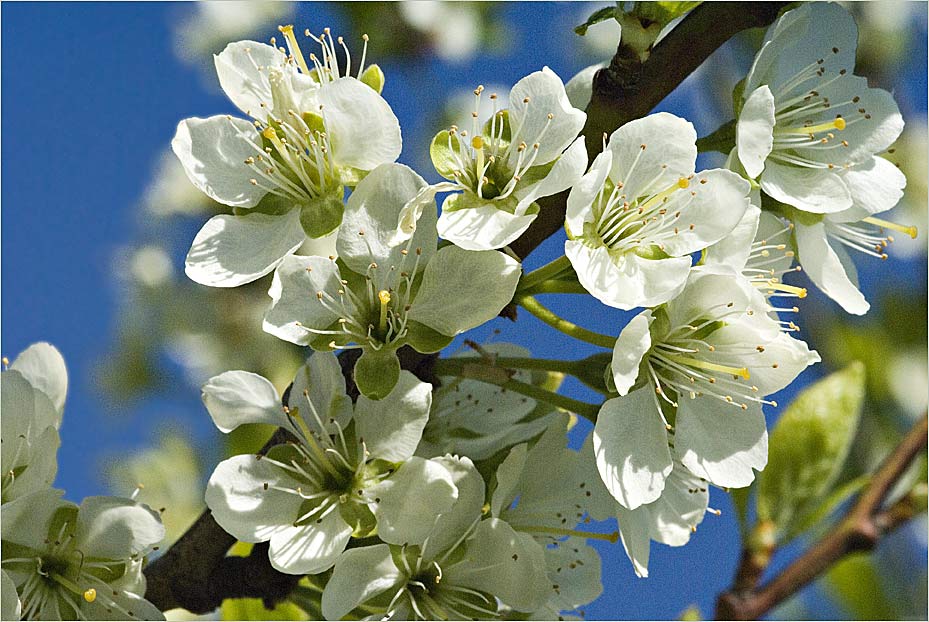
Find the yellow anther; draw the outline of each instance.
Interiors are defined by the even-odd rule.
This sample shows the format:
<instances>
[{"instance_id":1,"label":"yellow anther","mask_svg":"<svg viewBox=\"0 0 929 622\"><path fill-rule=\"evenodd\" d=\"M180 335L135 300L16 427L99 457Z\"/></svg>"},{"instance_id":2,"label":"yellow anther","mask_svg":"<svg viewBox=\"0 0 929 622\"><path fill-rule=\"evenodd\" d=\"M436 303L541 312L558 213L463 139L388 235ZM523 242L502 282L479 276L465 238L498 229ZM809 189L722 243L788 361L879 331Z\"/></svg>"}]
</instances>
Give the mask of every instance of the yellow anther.
<instances>
[{"instance_id":1,"label":"yellow anther","mask_svg":"<svg viewBox=\"0 0 929 622\"><path fill-rule=\"evenodd\" d=\"M262 131L262 136L269 140L273 140L277 139L277 134L273 127L268 127Z\"/></svg>"},{"instance_id":2,"label":"yellow anther","mask_svg":"<svg viewBox=\"0 0 929 622\"><path fill-rule=\"evenodd\" d=\"M390 293L386 290L380 290L378 293L378 298L381 304L386 305L390 303L391 297Z\"/></svg>"},{"instance_id":3,"label":"yellow anther","mask_svg":"<svg viewBox=\"0 0 929 622\"><path fill-rule=\"evenodd\" d=\"M90 588L83 592L83 597L86 602L91 603L95 601L97 594L95 588Z\"/></svg>"}]
</instances>

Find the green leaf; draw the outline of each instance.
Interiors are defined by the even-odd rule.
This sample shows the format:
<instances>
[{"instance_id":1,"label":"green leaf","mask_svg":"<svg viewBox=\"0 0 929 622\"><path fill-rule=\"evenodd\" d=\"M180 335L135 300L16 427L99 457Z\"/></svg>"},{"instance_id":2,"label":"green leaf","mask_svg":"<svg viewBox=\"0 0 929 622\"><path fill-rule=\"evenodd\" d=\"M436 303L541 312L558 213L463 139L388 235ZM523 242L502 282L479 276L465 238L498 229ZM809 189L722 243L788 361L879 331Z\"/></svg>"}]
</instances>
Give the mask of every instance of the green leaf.
<instances>
[{"instance_id":1,"label":"green leaf","mask_svg":"<svg viewBox=\"0 0 929 622\"><path fill-rule=\"evenodd\" d=\"M700 4L700 1L660 1L656 2L636 2L635 7L632 13L642 20L648 20L659 24L663 27L672 21L688 12Z\"/></svg>"},{"instance_id":2,"label":"green leaf","mask_svg":"<svg viewBox=\"0 0 929 622\"><path fill-rule=\"evenodd\" d=\"M892 600L883 590L878 571L874 566L871 556L865 553L856 553L846 557L833 566L825 576L824 585L829 593L834 596L841 606L851 614L851 619L868 620L891 620L900 619L900 614L895 608Z\"/></svg>"},{"instance_id":3,"label":"green leaf","mask_svg":"<svg viewBox=\"0 0 929 622\"><path fill-rule=\"evenodd\" d=\"M828 495L822 501L819 505L796 517L786 538L791 539L798 535L819 524L841 505L848 498L863 489L870 479L868 475L863 475L838 486Z\"/></svg>"},{"instance_id":4,"label":"green leaf","mask_svg":"<svg viewBox=\"0 0 929 622\"><path fill-rule=\"evenodd\" d=\"M779 542L784 543L797 533L795 526L804 523L801 519L813 513L829 496L850 448L860 418L865 386L864 366L858 361L843 370L834 373L804 390L788 407L771 433L768 466L759 476L757 506L759 520L769 520L775 524Z\"/></svg>"},{"instance_id":5,"label":"green leaf","mask_svg":"<svg viewBox=\"0 0 929 622\"><path fill-rule=\"evenodd\" d=\"M584 23L579 25L574 28L575 33L581 36L585 35L589 27L601 22L616 18L616 13L617 9L614 7L604 7L594 12Z\"/></svg>"},{"instance_id":6,"label":"green leaf","mask_svg":"<svg viewBox=\"0 0 929 622\"><path fill-rule=\"evenodd\" d=\"M272 609L265 608L260 598L240 598L238 599L227 599L222 602L220 611L222 620L306 620L310 619L304 611L293 603L285 601L280 602Z\"/></svg>"},{"instance_id":7,"label":"green leaf","mask_svg":"<svg viewBox=\"0 0 929 622\"><path fill-rule=\"evenodd\" d=\"M440 130L433 139L430 145L430 155L434 166L437 172L445 178L451 180L455 179L454 172L460 168L459 161L457 154L460 148L458 135L450 130Z\"/></svg>"}]
</instances>

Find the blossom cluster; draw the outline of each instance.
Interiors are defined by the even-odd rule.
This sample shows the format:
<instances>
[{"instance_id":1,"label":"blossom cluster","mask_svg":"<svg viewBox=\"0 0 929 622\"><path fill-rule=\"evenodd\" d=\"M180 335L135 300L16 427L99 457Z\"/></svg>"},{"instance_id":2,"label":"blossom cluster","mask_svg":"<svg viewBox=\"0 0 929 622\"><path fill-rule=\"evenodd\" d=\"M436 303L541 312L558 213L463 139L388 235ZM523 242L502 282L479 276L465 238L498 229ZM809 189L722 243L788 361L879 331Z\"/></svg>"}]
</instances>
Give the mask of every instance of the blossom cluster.
<instances>
[{"instance_id":1,"label":"blossom cluster","mask_svg":"<svg viewBox=\"0 0 929 622\"><path fill-rule=\"evenodd\" d=\"M306 56L291 25L279 28L286 45L234 42L214 59L221 86L248 120L225 115L181 121L172 145L191 182L233 212L211 218L196 236L186 260L186 274L202 285L233 288L273 272L263 330L281 339L314 349L283 396L267 379L243 370L219 374L203 386L203 400L216 426L224 433L249 422L281 427L281 442L261 454L236 455L218 464L207 486L206 501L219 525L242 542L269 542L269 562L281 572L321 578L320 610L326 618L420 619L550 617L582 607L600 595L599 556L587 540L621 541L637 575L647 577L650 541L683 546L710 509L708 489L748 487L766 464L768 439L763 407L820 356L798 338L792 299L807 296L791 276L801 271L850 314L868 311L844 246L886 259L887 230L916 231L875 217L899 201L906 179L882 155L902 132L903 120L891 96L853 75L857 31L851 16L836 4L808 4L787 12L771 27L737 96L734 144L724 168L697 170L697 134L691 122L664 111L627 123L608 136L586 136L582 103L594 72L584 71L568 91L548 67L520 79L505 99L478 86L470 120L437 132L428 149L440 182L432 185L402 163L400 124L381 94L386 78L378 65L353 64L347 43L329 32L304 34L317 50ZM514 303L534 311L533 289L550 282L572 283L610 308L641 311L614 335L592 340L613 350L602 370L604 400L580 452L568 448L566 434L573 421L550 376L532 371L528 353L505 344L475 345L476 355L443 359L456 372L423 379L400 367L400 348L433 355ZM539 199L567 191L564 257L527 276L509 247L541 214ZM314 255L309 241L334 240L332 251ZM618 533L583 525L616 518ZM602 141L603 150L589 163L588 144ZM490 102L488 119L479 117L485 96ZM335 350L359 350L340 362Z\"/></svg>"},{"instance_id":2,"label":"blossom cluster","mask_svg":"<svg viewBox=\"0 0 929 622\"><path fill-rule=\"evenodd\" d=\"M68 384L66 366L59 351L47 343L37 343L24 350L0 375L2 403L2 526L2 606L0 616L3 620L42 619L156 620L165 618L156 607L144 599L146 583L142 570L145 558L163 540L165 532L158 513L133 499L101 496L87 497L78 505L62 499L63 491L52 487L57 470L57 453L60 443L59 432Z\"/></svg>"}]
</instances>

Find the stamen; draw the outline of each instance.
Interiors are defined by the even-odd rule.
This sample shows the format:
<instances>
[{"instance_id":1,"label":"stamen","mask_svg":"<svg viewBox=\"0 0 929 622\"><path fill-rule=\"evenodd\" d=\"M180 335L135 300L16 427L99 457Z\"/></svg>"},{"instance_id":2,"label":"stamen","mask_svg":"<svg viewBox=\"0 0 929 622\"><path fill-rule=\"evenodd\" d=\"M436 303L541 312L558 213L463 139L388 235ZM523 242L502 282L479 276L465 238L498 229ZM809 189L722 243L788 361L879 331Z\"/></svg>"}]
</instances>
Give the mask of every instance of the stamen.
<instances>
[{"instance_id":1,"label":"stamen","mask_svg":"<svg viewBox=\"0 0 929 622\"><path fill-rule=\"evenodd\" d=\"M916 226L906 226L873 217L867 217L862 220L864 222L887 229L895 230L908 235L913 239L917 238L918 231Z\"/></svg>"},{"instance_id":2,"label":"stamen","mask_svg":"<svg viewBox=\"0 0 929 622\"><path fill-rule=\"evenodd\" d=\"M284 26L279 26L278 29L284 36L286 40L292 56L293 56L301 70L305 74L310 74L310 70L303 56L293 31L293 25L288 25Z\"/></svg>"}]
</instances>

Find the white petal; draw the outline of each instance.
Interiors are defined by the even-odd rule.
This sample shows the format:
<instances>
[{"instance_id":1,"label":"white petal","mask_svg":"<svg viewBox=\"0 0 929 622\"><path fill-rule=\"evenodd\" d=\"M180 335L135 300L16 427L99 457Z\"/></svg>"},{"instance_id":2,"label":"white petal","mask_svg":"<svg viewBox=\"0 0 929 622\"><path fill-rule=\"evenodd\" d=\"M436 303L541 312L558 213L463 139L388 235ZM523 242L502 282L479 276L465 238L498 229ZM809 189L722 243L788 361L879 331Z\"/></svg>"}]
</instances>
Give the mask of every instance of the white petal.
<instances>
[{"instance_id":1,"label":"white petal","mask_svg":"<svg viewBox=\"0 0 929 622\"><path fill-rule=\"evenodd\" d=\"M382 279L404 259L401 250L421 248L420 266L424 267L435 251L436 240L435 229L436 209L424 209L420 214L413 240L409 244L395 245L395 238L400 218L406 205L426 187L426 183L415 171L402 164L383 164L367 175L355 188L348 200L337 242L338 255L353 272L365 275L371 263L376 263Z\"/></svg>"},{"instance_id":2,"label":"white petal","mask_svg":"<svg viewBox=\"0 0 929 622\"><path fill-rule=\"evenodd\" d=\"M218 524L226 531L243 542L258 542L267 541L273 533L291 524L297 517L302 500L299 496L273 489L275 485L295 489L301 484L285 475L281 469L250 454L234 456L219 463L210 478L206 489L205 500Z\"/></svg>"},{"instance_id":3,"label":"white petal","mask_svg":"<svg viewBox=\"0 0 929 622\"><path fill-rule=\"evenodd\" d=\"M422 545L433 529L437 516L449 510L458 499L458 489L454 483L452 473L440 462L412 456L395 473L366 492L380 499L373 508L378 522L378 536L385 542L398 545L409 544Z\"/></svg>"},{"instance_id":4,"label":"white petal","mask_svg":"<svg viewBox=\"0 0 929 622\"><path fill-rule=\"evenodd\" d=\"M551 598L555 603L558 610L574 610L591 602L600 596L604 589L601 580L601 560L596 550L580 538L570 538L544 550L549 579L558 586Z\"/></svg>"},{"instance_id":5,"label":"white petal","mask_svg":"<svg viewBox=\"0 0 929 622\"><path fill-rule=\"evenodd\" d=\"M809 226L795 223L795 234L798 250L798 260L801 264L804 272L816 286L848 312L857 315L864 315L870 307L863 295L850 279L839 257L829 243L826 236L824 223L817 223Z\"/></svg>"},{"instance_id":6,"label":"white petal","mask_svg":"<svg viewBox=\"0 0 929 622\"><path fill-rule=\"evenodd\" d=\"M67 391L68 381L67 371L63 357L55 347L45 342L40 342L31 345L16 357L9 369L18 371L33 387L41 391L49 398L60 415L63 409Z\"/></svg>"},{"instance_id":7,"label":"white petal","mask_svg":"<svg viewBox=\"0 0 929 622\"><path fill-rule=\"evenodd\" d=\"M649 506L641 506L634 510L629 510L621 506L617 506L617 520L622 544L637 576L643 578L648 578L648 565L650 554L650 536L651 518Z\"/></svg>"},{"instance_id":8,"label":"white petal","mask_svg":"<svg viewBox=\"0 0 929 622\"><path fill-rule=\"evenodd\" d=\"M500 517L502 512L508 509L519 494L518 485L525 466L528 453L527 444L521 444L512 448L496 470L496 477L497 485L492 495L491 502L491 516Z\"/></svg>"},{"instance_id":9,"label":"white petal","mask_svg":"<svg viewBox=\"0 0 929 622\"><path fill-rule=\"evenodd\" d=\"M767 85L762 85L753 91L745 102L736 124L736 144L739 158L747 174L752 178L756 178L764 169L766 159L773 147L773 133L775 122L775 104L773 95Z\"/></svg>"},{"instance_id":10,"label":"white petal","mask_svg":"<svg viewBox=\"0 0 929 622\"><path fill-rule=\"evenodd\" d=\"M249 208L255 206L267 191L253 184L249 181L256 176L244 159L257 155L252 143L261 145L257 131L250 121L217 114L206 119L190 118L180 122L171 145L191 183L214 200L229 206Z\"/></svg>"},{"instance_id":11,"label":"white petal","mask_svg":"<svg viewBox=\"0 0 929 622\"><path fill-rule=\"evenodd\" d=\"M876 156L863 163L847 169L841 174L851 193L853 204L852 208L829 216L829 220L836 222L854 222L890 209L896 205L903 196L903 190L906 185L906 177L898 167L881 157Z\"/></svg>"},{"instance_id":12,"label":"white petal","mask_svg":"<svg viewBox=\"0 0 929 622\"><path fill-rule=\"evenodd\" d=\"M549 589L543 549L530 535L516 532L504 521L493 517L480 522L468 542L464 560L446 568L443 577L450 585L467 587L492 594L517 611L532 611L541 606L547 597Z\"/></svg>"},{"instance_id":13,"label":"white petal","mask_svg":"<svg viewBox=\"0 0 929 622\"><path fill-rule=\"evenodd\" d=\"M682 213L679 232L664 240L664 251L670 256L683 256L703 249L723 239L738 225L750 203L748 195L751 189L750 183L732 171L721 169L713 169L698 173L691 181L689 188L679 192L689 192L690 196L680 209Z\"/></svg>"},{"instance_id":14,"label":"white petal","mask_svg":"<svg viewBox=\"0 0 929 622\"><path fill-rule=\"evenodd\" d=\"M593 219L591 206L592 206L603 187L612 165L612 151L607 149L596 156L589 172L582 176L580 180L573 186L567 200L566 217L566 227L569 238L574 238L583 234L584 223Z\"/></svg>"},{"instance_id":15,"label":"white petal","mask_svg":"<svg viewBox=\"0 0 929 622\"><path fill-rule=\"evenodd\" d=\"M546 66L542 71L532 73L518 81L511 90L509 97L509 113L510 125L515 133L512 137L512 143L524 142L531 147L536 143L540 145L535 162L536 166L553 161L576 138L586 122L586 114L572 106L568 98L562 80ZM515 163L517 155L516 149L510 149L511 165ZM549 114L553 115L552 119L547 118Z\"/></svg>"},{"instance_id":16,"label":"white petal","mask_svg":"<svg viewBox=\"0 0 929 622\"><path fill-rule=\"evenodd\" d=\"M610 137L608 148L613 152L612 167L609 176L612 181L623 184L628 197L633 198L662 191L676 183L680 177L687 177L693 173L697 154L695 129L691 123L677 116L662 112L629 122L618 129Z\"/></svg>"},{"instance_id":17,"label":"white petal","mask_svg":"<svg viewBox=\"0 0 929 622\"><path fill-rule=\"evenodd\" d=\"M75 547L90 558L123 559L150 551L151 547L162 541L165 536L165 529L158 514L146 505L128 499L104 496L86 497L80 505L75 533Z\"/></svg>"},{"instance_id":18,"label":"white petal","mask_svg":"<svg viewBox=\"0 0 929 622\"><path fill-rule=\"evenodd\" d=\"M587 67L583 69L570 79L565 85L566 94L572 106L578 109L582 110L586 109L592 96L592 81L597 71L608 66L607 62L601 62Z\"/></svg>"},{"instance_id":19,"label":"white petal","mask_svg":"<svg viewBox=\"0 0 929 622\"><path fill-rule=\"evenodd\" d=\"M755 478L753 469L761 471L767 463L767 433L761 407L755 403L749 403L747 411L706 396L693 399L681 399L678 409L675 432L675 452L683 463L693 474L721 487L739 488L749 485Z\"/></svg>"},{"instance_id":20,"label":"white petal","mask_svg":"<svg viewBox=\"0 0 929 622\"><path fill-rule=\"evenodd\" d=\"M753 288L742 278L734 273L726 271L715 272L706 268L698 268L692 272L686 286L680 294L668 304L667 309L669 321L672 327L685 325L709 314L715 317L723 316L730 310L743 310L749 305Z\"/></svg>"},{"instance_id":21,"label":"white petal","mask_svg":"<svg viewBox=\"0 0 929 622\"><path fill-rule=\"evenodd\" d=\"M591 247L581 241L569 240L565 242L565 252L577 273L579 280L586 290L606 305L626 310L642 306L653 306L663 303L677 295L685 285L691 266L691 257L684 257L654 260L642 258L630 252L620 255L615 260L604 246Z\"/></svg>"},{"instance_id":22,"label":"white petal","mask_svg":"<svg viewBox=\"0 0 929 622\"><path fill-rule=\"evenodd\" d=\"M394 563L389 547L385 543L345 551L336 564L322 596L322 612L327 620L339 620L360 604L386 591L399 586L403 576Z\"/></svg>"},{"instance_id":23,"label":"white petal","mask_svg":"<svg viewBox=\"0 0 929 622\"><path fill-rule=\"evenodd\" d=\"M463 536L481 516L482 508L485 501L485 485L483 479L470 459L466 457L447 456L433 459L433 461L441 464L451 473L453 481L458 490L458 498L452 507L437 518L435 524L423 549L421 557L427 561L434 560L460 541Z\"/></svg>"},{"instance_id":24,"label":"white petal","mask_svg":"<svg viewBox=\"0 0 929 622\"><path fill-rule=\"evenodd\" d=\"M323 115L327 132L332 143L333 157L337 164L365 170L372 170L381 164L395 161L401 152L402 146L399 121L383 97L365 84L352 77L343 77L321 86L316 95L322 111L315 111Z\"/></svg>"},{"instance_id":25,"label":"white petal","mask_svg":"<svg viewBox=\"0 0 929 622\"><path fill-rule=\"evenodd\" d=\"M803 168L783 164L769 160L760 180L761 189L774 199L808 212L821 214L839 212L852 206L852 198L848 187L838 173L828 169Z\"/></svg>"},{"instance_id":26,"label":"white petal","mask_svg":"<svg viewBox=\"0 0 929 622\"><path fill-rule=\"evenodd\" d=\"M440 249L428 264L408 317L423 324L445 335L453 336L476 327L496 317L502 308L511 301L522 270L519 262L505 254L494 250L482 251L468 251L451 245Z\"/></svg>"},{"instance_id":27,"label":"white petal","mask_svg":"<svg viewBox=\"0 0 929 622\"><path fill-rule=\"evenodd\" d=\"M737 272L741 272L745 267L751 254L753 242L757 233L761 216L761 209L751 203L739 223L728 235L718 242L707 248L703 259L704 265L727 267Z\"/></svg>"},{"instance_id":28,"label":"white petal","mask_svg":"<svg viewBox=\"0 0 929 622\"><path fill-rule=\"evenodd\" d=\"M435 211L435 195L440 192L453 191L459 189L458 185L448 182L440 182L421 189L418 194L404 205L398 218L397 230L390 242L390 246L398 246L410 239L418 228L418 223L425 209L431 213ZM432 222L434 227L434 219L426 222Z\"/></svg>"},{"instance_id":29,"label":"white petal","mask_svg":"<svg viewBox=\"0 0 929 622\"><path fill-rule=\"evenodd\" d=\"M618 393L622 396L626 396L638 378L641 361L651 346L651 340L649 329L654 318L650 310L645 310L631 320L622 330L613 349L611 365L611 371Z\"/></svg>"},{"instance_id":30,"label":"white petal","mask_svg":"<svg viewBox=\"0 0 929 622\"><path fill-rule=\"evenodd\" d=\"M300 210L294 209L283 215L271 215L255 213L242 216L218 215L210 219L199 231L192 244L185 262L185 274L195 282L214 287L235 287L255 280L271 272L284 257L296 251L306 238L299 222Z\"/></svg>"},{"instance_id":31,"label":"white petal","mask_svg":"<svg viewBox=\"0 0 929 622\"><path fill-rule=\"evenodd\" d=\"M0 617L4 620L20 620L22 608L17 592L16 585L10 577L5 571L0 571Z\"/></svg>"},{"instance_id":32,"label":"white petal","mask_svg":"<svg viewBox=\"0 0 929 622\"><path fill-rule=\"evenodd\" d=\"M401 371L399 380L390 394L380 400L372 400L364 396L358 398L355 410L356 434L363 441L372 458L378 458L393 462L401 462L410 458L416 450L429 417L432 400L432 385L421 381L408 371Z\"/></svg>"},{"instance_id":33,"label":"white petal","mask_svg":"<svg viewBox=\"0 0 929 622\"><path fill-rule=\"evenodd\" d=\"M338 318L338 313L324 307L315 294L319 292L329 292L332 296L340 287L340 274L335 262L326 258L288 255L281 263L275 272L269 294L273 300L264 317L263 324L264 331L290 342L305 346L316 336L305 328L324 330Z\"/></svg>"},{"instance_id":34,"label":"white petal","mask_svg":"<svg viewBox=\"0 0 929 622\"><path fill-rule=\"evenodd\" d=\"M289 574L317 574L333 566L344 551L353 530L344 520L338 510L333 510L319 522L313 521L307 525L297 526L289 525L276 531L270 537L269 558L273 567L281 572Z\"/></svg>"},{"instance_id":35,"label":"white petal","mask_svg":"<svg viewBox=\"0 0 929 622\"><path fill-rule=\"evenodd\" d=\"M651 539L672 546L683 546L688 542L692 533L704 518L708 505L709 496L707 484L678 464L669 477L661 497L648 507L651 515L650 534Z\"/></svg>"},{"instance_id":36,"label":"white petal","mask_svg":"<svg viewBox=\"0 0 929 622\"><path fill-rule=\"evenodd\" d=\"M220 84L231 101L243 112L251 116L264 118L272 103L272 95L268 77L269 70L287 71L286 56L276 48L266 44L253 41L239 41L230 43L220 54L214 56L214 62ZM262 109L260 104L265 104L268 109Z\"/></svg>"},{"instance_id":37,"label":"white petal","mask_svg":"<svg viewBox=\"0 0 929 622\"><path fill-rule=\"evenodd\" d=\"M297 372L289 395L288 406L292 409L297 408L300 415L310 430L334 434L346 427L353 414L353 406L346 392L346 386L339 362L335 354L330 352L317 352L308 358L304 365Z\"/></svg>"},{"instance_id":38,"label":"white petal","mask_svg":"<svg viewBox=\"0 0 929 622\"><path fill-rule=\"evenodd\" d=\"M283 413L280 397L272 383L260 375L249 372L236 370L226 372L212 378L202 387L201 398L212 418L214 423L221 432L228 433L244 423L265 423L277 426L291 427Z\"/></svg>"},{"instance_id":39,"label":"white petal","mask_svg":"<svg viewBox=\"0 0 929 622\"><path fill-rule=\"evenodd\" d=\"M471 207L455 210L445 209L453 195L446 198L437 226L439 236L454 243L461 248L469 250L490 250L504 247L516 240L536 218L536 214L531 214L518 216L496 207L491 201L478 207Z\"/></svg>"},{"instance_id":40,"label":"white petal","mask_svg":"<svg viewBox=\"0 0 929 622\"><path fill-rule=\"evenodd\" d=\"M672 469L672 461L668 446L668 436L660 415L657 411L651 385L634 391L624 397L607 400L601 408L594 431L593 445L601 478L615 499L626 508L633 509L653 501L659 497L664 487L665 479Z\"/></svg>"},{"instance_id":41,"label":"white petal","mask_svg":"<svg viewBox=\"0 0 929 622\"><path fill-rule=\"evenodd\" d=\"M530 205L539 198L556 194L573 186L580 179L587 167L588 160L584 137L583 136L576 139L566 151L560 156L547 176L532 186L527 194L519 196L519 202L516 209L516 214L523 214Z\"/></svg>"},{"instance_id":42,"label":"white petal","mask_svg":"<svg viewBox=\"0 0 929 622\"><path fill-rule=\"evenodd\" d=\"M57 511L62 508L76 509L75 505L61 499L64 491L51 488L44 488L2 504L3 519L0 523L0 532L3 542L8 542L39 550L45 548L44 541L48 538L53 519Z\"/></svg>"}]
</instances>

